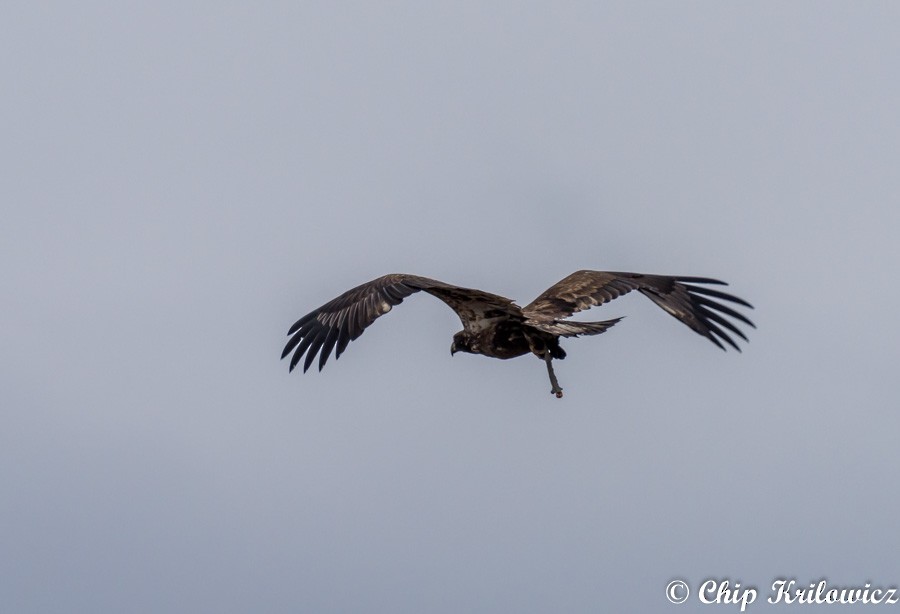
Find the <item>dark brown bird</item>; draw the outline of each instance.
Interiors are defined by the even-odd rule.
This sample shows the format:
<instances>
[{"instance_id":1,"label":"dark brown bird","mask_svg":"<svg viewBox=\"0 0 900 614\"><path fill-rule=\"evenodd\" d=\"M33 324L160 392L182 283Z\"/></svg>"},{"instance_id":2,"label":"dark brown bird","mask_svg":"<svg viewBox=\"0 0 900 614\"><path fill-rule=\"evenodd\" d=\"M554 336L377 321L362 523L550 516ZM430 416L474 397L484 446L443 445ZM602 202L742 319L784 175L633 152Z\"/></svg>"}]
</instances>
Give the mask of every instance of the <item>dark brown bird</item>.
<instances>
[{"instance_id":1,"label":"dark brown bird","mask_svg":"<svg viewBox=\"0 0 900 614\"><path fill-rule=\"evenodd\" d=\"M578 322L565 319L575 313L608 302L633 290L638 290L667 312L724 350L723 341L740 352L729 332L746 341L746 336L726 316L756 328L747 317L720 301L727 301L752 309L752 305L737 297L699 284L728 285L716 279L583 270L569 275L549 288L524 308L504 297L415 275L388 274L349 290L298 320L288 331L290 338L282 354L282 360L291 353L290 370L306 355L302 369L306 372L318 354L320 371L334 348L336 358L376 320L415 292L424 291L442 300L456 312L464 328L454 335L450 353L463 352L507 359L530 353L545 361L554 394L559 398L563 395L552 366L552 359L564 359L566 354L559 343L559 338L601 334L618 322L621 318L597 322Z\"/></svg>"}]
</instances>

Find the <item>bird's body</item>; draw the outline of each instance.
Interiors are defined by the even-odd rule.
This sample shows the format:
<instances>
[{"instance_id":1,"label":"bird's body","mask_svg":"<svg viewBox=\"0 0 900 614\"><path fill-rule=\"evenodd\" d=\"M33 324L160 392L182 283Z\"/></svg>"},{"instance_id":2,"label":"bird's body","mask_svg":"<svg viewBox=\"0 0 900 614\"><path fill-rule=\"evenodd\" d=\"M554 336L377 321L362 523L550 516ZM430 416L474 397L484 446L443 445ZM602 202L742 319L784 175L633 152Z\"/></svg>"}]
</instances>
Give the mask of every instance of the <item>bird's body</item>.
<instances>
[{"instance_id":1,"label":"bird's body","mask_svg":"<svg viewBox=\"0 0 900 614\"><path fill-rule=\"evenodd\" d=\"M549 351L552 358L565 359L565 353L559 344L558 337L527 325L524 321L509 318L472 335L462 331L455 336L451 352L461 351L501 359L509 359L532 353L543 359L544 354Z\"/></svg>"},{"instance_id":2,"label":"bird's body","mask_svg":"<svg viewBox=\"0 0 900 614\"><path fill-rule=\"evenodd\" d=\"M307 371L318 353L320 371L334 348L338 358L350 342L360 336L365 328L413 293L423 291L439 298L451 307L459 316L464 328L454 336L450 353L463 352L507 360L530 353L545 361L552 384L552 392L559 398L562 394L551 365L552 359L564 359L566 354L559 342L559 338L601 334L618 322L621 318L597 322L577 322L566 319L577 312L612 300L632 290L638 290L676 318L723 349L722 341L739 350L738 346L723 328L746 340L745 336L724 314L751 326L752 322L733 308L711 299L716 298L752 308L749 303L731 295L698 284L725 284L715 279L593 271L584 270L572 274L548 289L526 307L519 307L510 299L478 290L456 286L424 277L402 274L386 275L351 289L300 319L291 327L282 358L293 352L290 364L291 371L306 354L303 371Z\"/></svg>"}]
</instances>

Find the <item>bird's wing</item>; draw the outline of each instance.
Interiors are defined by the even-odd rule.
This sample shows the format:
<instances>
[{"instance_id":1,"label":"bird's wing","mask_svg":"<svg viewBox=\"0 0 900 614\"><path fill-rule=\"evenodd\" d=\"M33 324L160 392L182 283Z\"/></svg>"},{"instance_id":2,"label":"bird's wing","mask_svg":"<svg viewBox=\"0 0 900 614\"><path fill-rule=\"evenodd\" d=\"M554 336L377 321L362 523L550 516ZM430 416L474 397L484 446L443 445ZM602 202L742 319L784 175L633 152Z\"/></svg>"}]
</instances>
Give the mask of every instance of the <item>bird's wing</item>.
<instances>
[{"instance_id":1,"label":"bird's wing","mask_svg":"<svg viewBox=\"0 0 900 614\"><path fill-rule=\"evenodd\" d=\"M478 290L460 287L424 277L402 274L389 274L351 289L306 315L295 323L287 333L291 337L284 348L282 359L294 351L290 364L291 371L306 353L303 372L306 372L321 349L319 369L320 371L336 346L335 358L339 357L351 340L357 339L370 324L415 292L424 291L441 299L457 313L466 330L473 331L481 329L487 321L500 317L515 317L521 319L521 310L510 299Z\"/></svg>"},{"instance_id":2,"label":"bird's wing","mask_svg":"<svg viewBox=\"0 0 900 614\"><path fill-rule=\"evenodd\" d=\"M752 305L735 296L697 284L728 285L714 278L650 275L622 272L607 272L583 270L572 274L553 285L522 310L528 324L530 320L537 324L554 322L578 312L613 300L633 290L638 290L670 314L723 349L722 340L739 351L739 347L724 329L745 340L747 336L722 315L728 316L755 328L754 324L745 316L729 306L714 299L735 303L752 309Z\"/></svg>"}]
</instances>

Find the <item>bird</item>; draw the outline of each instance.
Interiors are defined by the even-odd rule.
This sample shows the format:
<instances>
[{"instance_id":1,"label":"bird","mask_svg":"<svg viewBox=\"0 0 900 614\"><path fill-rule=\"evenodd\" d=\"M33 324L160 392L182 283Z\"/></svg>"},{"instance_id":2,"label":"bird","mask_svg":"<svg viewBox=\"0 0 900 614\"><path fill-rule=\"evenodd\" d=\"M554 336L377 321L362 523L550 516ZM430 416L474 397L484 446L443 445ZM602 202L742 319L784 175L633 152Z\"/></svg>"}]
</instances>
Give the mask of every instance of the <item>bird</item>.
<instances>
[{"instance_id":1,"label":"bird","mask_svg":"<svg viewBox=\"0 0 900 614\"><path fill-rule=\"evenodd\" d=\"M559 343L561 338L600 335L621 321L622 317L596 322L573 321L568 318L578 312L602 305L635 290L723 350L728 346L742 351L731 335L748 342L747 336L729 318L755 329L755 323L728 304L754 308L748 301L708 286L727 286L725 282L705 277L675 276L588 270L579 270L557 282L524 307L505 297L475 289L458 286L422 276L395 273L382 276L351 289L297 320L288 331L289 339L282 352L282 360L291 354L289 372L293 370L304 356L303 373L307 371L319 355L318 366L320 372L334 350L335 359L375 321L411 295L421 291L440 299L456 312L464 328L452 336L451 356L460 352L502 359L509 359L530 353L545 362L553 396L562 399L563 391L554 372L552 361L565 359L566 353Z\"/></svg>"}]
</instances>

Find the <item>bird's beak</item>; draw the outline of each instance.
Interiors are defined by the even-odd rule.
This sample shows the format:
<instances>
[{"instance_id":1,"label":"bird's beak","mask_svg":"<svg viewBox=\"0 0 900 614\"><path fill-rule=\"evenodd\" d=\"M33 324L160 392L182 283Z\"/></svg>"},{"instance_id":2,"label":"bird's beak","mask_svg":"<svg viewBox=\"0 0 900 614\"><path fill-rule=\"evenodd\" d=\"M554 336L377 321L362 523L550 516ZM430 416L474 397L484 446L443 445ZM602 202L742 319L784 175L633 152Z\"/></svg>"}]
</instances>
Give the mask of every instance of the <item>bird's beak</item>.
<instances>
[{"instance_id":1,"label":"bird's beak","mask_svg":"<svg viewBox=\"0 0 900 614\"><path fill-rule=\"evenodd\" d=\"M457 351L457 349L454 341L451 345L451 350L450 348L451 354L452 357Z\"/></svg>"}]
</instances>

